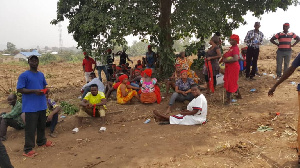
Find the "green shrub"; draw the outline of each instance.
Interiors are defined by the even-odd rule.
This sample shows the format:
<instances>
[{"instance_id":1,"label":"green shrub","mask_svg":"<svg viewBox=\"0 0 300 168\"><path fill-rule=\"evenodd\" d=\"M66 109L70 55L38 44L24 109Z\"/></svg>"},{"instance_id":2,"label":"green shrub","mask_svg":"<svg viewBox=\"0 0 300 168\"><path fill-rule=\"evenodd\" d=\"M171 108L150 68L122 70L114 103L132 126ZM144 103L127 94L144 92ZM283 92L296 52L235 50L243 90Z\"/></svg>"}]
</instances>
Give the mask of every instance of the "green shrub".
<instances>
[{"instance_id":1,"label":"green shrub","mask_svg":"<svg viewBox=\"0 0 300 168\"><path fill-rule=\"evenodd\" d=\"M74 105L64 101L63 100L60 104L63 110L63 113L68 115L72 115L77 114L75 113L79 111L78 107L77 107Z\"/></svg>"}]
</instances>

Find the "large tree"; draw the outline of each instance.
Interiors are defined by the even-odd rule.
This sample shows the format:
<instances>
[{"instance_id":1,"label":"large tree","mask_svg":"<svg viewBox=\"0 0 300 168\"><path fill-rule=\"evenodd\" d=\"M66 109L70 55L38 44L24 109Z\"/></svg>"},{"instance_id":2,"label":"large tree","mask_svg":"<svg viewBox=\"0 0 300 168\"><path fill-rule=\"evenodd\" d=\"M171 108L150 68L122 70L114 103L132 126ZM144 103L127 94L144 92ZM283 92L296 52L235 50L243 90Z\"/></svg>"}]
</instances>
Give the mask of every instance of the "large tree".
<instances>
[{"instance_id":1,"label":"large tree","mask_svg":"<svg viewBox=\"0 0 300 168\"><path fill-rule=\"evenodd\" d=\"M174 60L172 47L173 41L184 37L188 37L193 34L202 41L216 31L220 32L225 36L229 36L232 30L247 22L242 17L249 11L253 11L255 16L259 16L266 12L275 11L279 8L286 10L289 5L296 4L297 0L208 0L59 0L57 7L57 18L50 23L56 24L66 18L70 20L68 28L69 33L72 33L74 38L83 50L89 50L96 48L99 53L105 51L106 47L111 47L117 45L122 45L126 43L125 36L132 34L150 38L150 42L157 46L160 57L161 64L160 68L164 68L162 74L166 74L170 72Z\"/></svg>"}]
</instances>

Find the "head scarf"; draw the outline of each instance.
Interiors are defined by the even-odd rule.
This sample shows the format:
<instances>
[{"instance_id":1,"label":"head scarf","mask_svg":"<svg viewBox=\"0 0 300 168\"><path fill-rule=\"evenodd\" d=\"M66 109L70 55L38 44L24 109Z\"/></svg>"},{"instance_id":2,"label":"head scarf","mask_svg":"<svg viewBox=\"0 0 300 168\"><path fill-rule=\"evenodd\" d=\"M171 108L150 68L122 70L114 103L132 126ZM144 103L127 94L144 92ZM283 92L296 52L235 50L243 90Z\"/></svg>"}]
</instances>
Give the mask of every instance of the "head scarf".
<instances>
[{"instance_id":1,"label":"head scarf","mask_svg":"<svg viewBox=\"0 0 300 168\"><path fill-rule=\"evenodd\" d=\"M142 72L138 69L135 69L135 72Z\"/></svg>"},{"instance_id":2,"label":"head scarf","mask_svg":"<svg viewBox=\"0 0 300 168\"><path fill-rule=\"evenodd\" d=\"M147 76L151 77L152 75L152 70L150 69L146 69L145 68L144 73L146 73Z\"/></svg>"},{"instance_id":3,"label":"head scarf","mask_svg":"<svg viewBox=\"0 0 300 168\"><path fill-rule=\"evenodd\" d=\"M107 52L112 52L112 50L110 49L108 49Z\"/></svg>"},{"instance_id":4,"label":"head scarf","mask_svg":"<svg viewBox=\"0 0 300 168\"><path fill-rule=\"evenodd\" d=\"M124 79L128 79L128 76L125 74L124 74L120 76L119 79L120 82L123 82Z\"/></svg>"},{"instance_id":5,"label":"head scarf","mask_svg":"<svg viewBox=\"0 0 300 168\"><path fill-rule=\"evenodd\" d=\"M290 26L290 24L288 23L286 23L282 26Z\"/></svg>"},{"instance_id":6,"label":"head scarf","mask_svg":"<svg viewBox=\"0 0 300 168\"><path fill-rule=\"evenodd\" d=\"M148 49L152 48L152 46L150 45L148 45Z\"/></svg>"},{"instance_id":7,"label":"head scarf","mask_svg":"<svg viewBox=\"0 0 300 168\"><path fill-rule=\"evenodd\" d=\"M139 70L143 69L143 66L142 65L138 65L137 68L137 69L141 69Z\"/></svg>"},{"instance_id":8,"label":"head scarf","mask_svg":"<svg viewBox=\"0 0 300 168\"><path fill-rule=\"evenodd\" d=\"M232 39L236 41L238 45L239 43L239 36L235 34L232 34L230 37L230 39Z\"/></svg>"},{"instance_id":9,"label":"head scarf","mask_svg":"<svg viewBox=\"0 0 300 168\"><path fill-rule=\"evenodd\" d=\"M182 65L178 64L175 64L175 67L180 67Z\"/></svg>"},{"instance_id":10,"label":"head scarf","mask_svg":"<svg viewBox=\"0 0 300 168\"><path fill-rule=\"evenodd\" d=\"M83 52L83 55L87 55L87 52Z\"/></svg>"},{"instance_id":11,"label":"head scarf","mask_svg":"<svg viewBox=\"0 0 300 168\"><path fill-rule=\"evenodd\" d=\"M245 47L240 50L247 50L248 48L249 47Z\"/></svg>"},{"instance_id":12,"label":"head scarf","mask_svg":"<svg viewBox=\"0 0 300 168\"><path fill-rule=\"evenodd\" d=\"M179 73L181 74L185 72L187 73L189 71L185 70L183 70Z\"/></svg>"},{"instance_id":13,"label":"head scarf","mask_svg":"<svg viewBox=\"0 0 300 168\"><path fill-rule=\"evenodd\" d=\"M118 66L115 68L118 70L122 70L122 68Z\"/></svg>"}]
</instances>

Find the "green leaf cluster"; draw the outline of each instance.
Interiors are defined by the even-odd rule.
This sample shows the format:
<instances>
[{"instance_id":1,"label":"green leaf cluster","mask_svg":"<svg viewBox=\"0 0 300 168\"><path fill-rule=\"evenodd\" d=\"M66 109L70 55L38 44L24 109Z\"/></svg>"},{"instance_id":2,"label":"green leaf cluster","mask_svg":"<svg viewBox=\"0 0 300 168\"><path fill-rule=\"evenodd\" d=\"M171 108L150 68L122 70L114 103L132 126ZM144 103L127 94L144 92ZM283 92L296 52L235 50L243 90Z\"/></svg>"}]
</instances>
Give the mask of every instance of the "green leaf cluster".
<instances>
[{"instance_id":1,"label":"green leaf cluster","mask_svg":"<svg viewBox=\"0 0 300 168\"><path fill-rule=\"evenodd\" d=\"M78 107L77 107L74 105L64 101L62 101L61 103L60 101L60 106L61 106L63 110L63 114L72 115L76 114L79 110Z\"/></svg>"},{"instance_id":2,"label":"green leaf cluster","mask_svg":"<svg viewBox=\"0 0 300 168\"><path fill-rule=\"evenodd\" d=\"M108 47L113 48L113 46L122 45L126 44L124 37L131 34L140 36L142 40L148 39L148 41L158 47L158 51L160 64L159 69L161 76L171 72L169 70L173 69L174 56L173 41L194 35L203 43L205 39L209 38L214 32L219 31L222 35L226 37L230 36L233 30L246 23L243 17L249 10L257 17L267 12L274 12L279 8L286 10L289 5L297 4L298 0L59 0L57 4L57 18L50 23L55 24L67 18L70 22L68 28L68 32L73 34L74 39L77 41L79 47L88 52L95 50L99 55L103 54Z\"/></svg>"}]
</instances>

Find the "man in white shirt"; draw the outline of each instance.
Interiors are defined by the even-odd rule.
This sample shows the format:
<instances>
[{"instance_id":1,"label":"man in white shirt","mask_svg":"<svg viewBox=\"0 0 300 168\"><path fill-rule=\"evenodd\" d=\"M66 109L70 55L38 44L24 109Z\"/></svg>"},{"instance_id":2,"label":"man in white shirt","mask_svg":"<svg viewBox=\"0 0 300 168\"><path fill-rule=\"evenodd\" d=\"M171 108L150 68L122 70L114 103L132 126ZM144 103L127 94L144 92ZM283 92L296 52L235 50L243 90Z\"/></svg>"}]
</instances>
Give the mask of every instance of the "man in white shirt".
<instances>
[{"instance_id":1,"label":"man in white shirt","mask_svg":"<svg viewBox=\"0 0 300 168\"><path fill-rule=\"evenodd\" d=\"M89 77L90 77L90 79L91 81L83 86L82 89L83 91L82 100L89 91L90 93L90 87L92 84L96 84L98 87L98 91L103 92L105 92L105 87L103 83L97 78L96 77L95 73L93 72L92 72Z\"/></svg>"}]
</instances>

